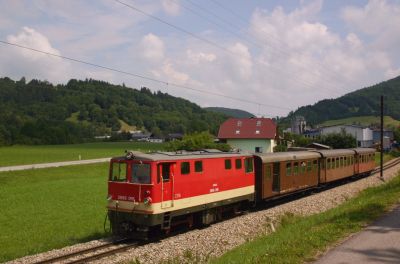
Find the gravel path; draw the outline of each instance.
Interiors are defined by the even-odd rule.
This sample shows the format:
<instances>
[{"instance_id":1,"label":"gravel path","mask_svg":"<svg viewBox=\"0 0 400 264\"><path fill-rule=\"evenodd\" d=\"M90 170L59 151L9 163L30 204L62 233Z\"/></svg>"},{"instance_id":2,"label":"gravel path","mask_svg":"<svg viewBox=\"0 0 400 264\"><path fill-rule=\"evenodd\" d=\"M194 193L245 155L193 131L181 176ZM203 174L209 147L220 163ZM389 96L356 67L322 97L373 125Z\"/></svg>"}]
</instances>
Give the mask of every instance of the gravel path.
<instances>
[{"instance_id":1,"label":"gravel path","mask_svg":"<svg viewBox=\"0 0 400 264\"><path fill-rule=\"evenodd\" d=\"M288 212L299 215L308 215L323 212L340 204L359 193L363 189L381 184L383 182L378 178L379 172L363 179L290 202L265 210L246 214L235 218L211 225L210 227L200 230L195 230L171 237L156 243L147 244L109 258L103 259L94 263L119 263L137 259L142 263L157 263L168 260L180 258L179 263L192 262L199 259L204 260L212 256L220 256L225 252L263 233L268 233L271 227L265 223L275 223L279 217ZM30 263L56 255L94 245L100 243L104 243L105 240L98 240L69 247L19 259L9 263ZM400 164L384 172L384 179L389 180L397 175L400 168Z\"/></svg>"},{"instance_id":2,"label":"gravel path","mask_svg":"<svg viewBox=\"0 0 400 264\"><path fill-rule=\"evenodd\" d=\"M0 172L12 171L16 171L34 169L50 168L54 167L69 166L74 165L91 164L96 163L109 162L111 158L109 157L107 158L90 159L86 160L68 161L45 163L21 165L12 166L0 167Z\"/></svg>"}]
</instances>

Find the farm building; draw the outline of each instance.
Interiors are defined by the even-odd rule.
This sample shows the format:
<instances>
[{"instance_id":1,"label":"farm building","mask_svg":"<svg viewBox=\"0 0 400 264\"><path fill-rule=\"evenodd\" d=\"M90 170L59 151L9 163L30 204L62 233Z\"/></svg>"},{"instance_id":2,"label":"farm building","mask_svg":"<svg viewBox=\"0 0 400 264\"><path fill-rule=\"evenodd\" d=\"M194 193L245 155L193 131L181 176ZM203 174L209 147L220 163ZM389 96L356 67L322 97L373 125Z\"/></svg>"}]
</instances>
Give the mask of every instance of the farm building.
<instances>
[{"instance_id":1,"label":"farm building","mask_svg":"<svg viewBox=\"0 0 400 264\"><path fill-rule=\"evenodd\" d=\"M227 143L237 150L260 153L265 153L272 152L275 145L276 132L277 128L274 122L268 118L230 118L221 125L219 129L218 138L223 142Z\"/></svg>"},{"instance_id":2,"label":"farm building","mask_svg":"<svg viewBox=\"0 0 400 264\"><path fill-rule=\"evenodd\" d=\"M357 146L360 147L367 148L372 146L373 144L373 132L370 128L362 126L354 125L336 125L332 126L320 127L319 130L321 135L325 135L333 133L340 133L345 132L355 137L357 141Z\"/></svg>"}]
</instances>

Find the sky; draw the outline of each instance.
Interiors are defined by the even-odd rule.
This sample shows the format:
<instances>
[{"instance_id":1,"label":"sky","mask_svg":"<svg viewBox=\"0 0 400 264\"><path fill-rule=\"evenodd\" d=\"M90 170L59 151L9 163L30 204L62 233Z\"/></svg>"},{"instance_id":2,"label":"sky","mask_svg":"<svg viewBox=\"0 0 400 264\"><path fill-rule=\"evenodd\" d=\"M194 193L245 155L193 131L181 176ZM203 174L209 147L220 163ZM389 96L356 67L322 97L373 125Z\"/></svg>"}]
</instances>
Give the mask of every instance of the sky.
<instances>
[{"instance_id":1,"label":"sky","mask_svg":"<svg viewBox=\"0 0 400 264\"><path fill-rule=\"evenodd\" d=\"M400 73L400 0L352 0L344 1L302 0L264 1L246 0L156 0L152 1L116 0L35 0L31 1L13 0L0 0L0 76L17 80L21 78L46 80L54 84L65 83L69 80L90 78L134 88L146 87L190 100L204 107L215 106L242 109L259 116L269 117L284 116L302 106L312 104L323 99L336 98L348 93L396 77ZM62 58L13 46L5 43L13 44L64 57ZM101 66L97 67L66 59L65 57Z\"/></svg>"}]
</instances>

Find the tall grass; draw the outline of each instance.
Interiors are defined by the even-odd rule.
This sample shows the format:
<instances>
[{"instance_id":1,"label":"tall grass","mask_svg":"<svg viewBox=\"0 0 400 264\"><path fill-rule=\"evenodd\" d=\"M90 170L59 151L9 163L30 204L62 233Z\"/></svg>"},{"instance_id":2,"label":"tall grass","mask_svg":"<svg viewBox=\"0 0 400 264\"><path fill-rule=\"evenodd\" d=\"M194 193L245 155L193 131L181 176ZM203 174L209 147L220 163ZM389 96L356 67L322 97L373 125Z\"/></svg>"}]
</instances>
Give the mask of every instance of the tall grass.
<instances>
[{"instance_id":1,"label":"tall grass","mask_svg":"<svg viewBox=\"0 0 400 264\"><path fill-rule=\"evenodd\" d=\"M65 167L0 173L0 199L2 207L0 217L0 262L6 261L19 257L66 246L104 236L103 225L105 215L108 163Z\"/></svg>"},{"instance_id":2,"label":"tall grass","mask_svg":"<svg viewBox=\"0 0 400 264\"><path fill-rule=\"evenodd\" d=\"M0 166L5 166L29 164L62 161L79 160L79 158L84 159L89 159L107 157L118 156L123 155L125 150L140 150L145 152L148 151L162 150L165 148L165 144L142 142L130 142L104 142L79 144L63 145L50 145L28 146L23 146L19 145L8 147L0 147Z\"/></svg>"}]
</instances>

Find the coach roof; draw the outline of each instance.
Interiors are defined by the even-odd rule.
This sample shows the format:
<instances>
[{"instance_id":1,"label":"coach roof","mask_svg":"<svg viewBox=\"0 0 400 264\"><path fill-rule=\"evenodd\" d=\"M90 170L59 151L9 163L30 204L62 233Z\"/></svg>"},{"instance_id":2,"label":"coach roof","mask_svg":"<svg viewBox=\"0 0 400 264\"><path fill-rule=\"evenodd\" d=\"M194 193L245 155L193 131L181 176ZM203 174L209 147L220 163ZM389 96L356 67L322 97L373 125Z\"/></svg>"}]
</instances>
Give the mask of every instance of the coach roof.
<instances>
[{"instance_id":1,"label":"coach roof","mask_svg":"<svg viewBox=\"0 0 400 264\"><path fill-rule=\"evenodd\" d=\"M351 149L334 149L332 150L317 150L313 151L316 152L320 153L323 157L331 157L342 156L355 155L355 151Z\"/></svg>"},{"instance_id":2,"label":"coach roof","mask_svg":"<svg viewBox=\"0 0 400 264\"><path fill-rule=\"evenodd\" d=\"M273 162L288 161L295 160L316 159L321 157L320 153L309 151L294 151L292 152L286 152L266 153L261 153L253 154L257 157L261 159L263 163Z\"/></svg>"}]
</instances>

